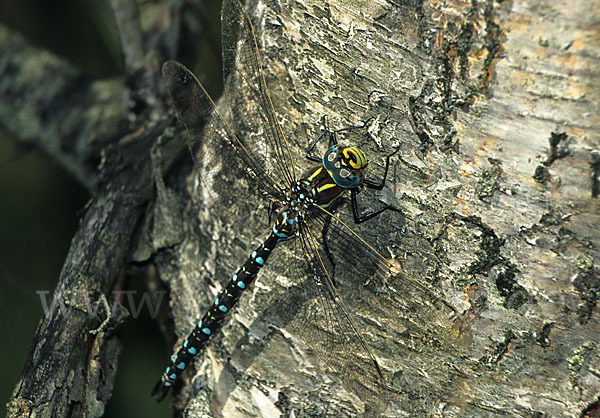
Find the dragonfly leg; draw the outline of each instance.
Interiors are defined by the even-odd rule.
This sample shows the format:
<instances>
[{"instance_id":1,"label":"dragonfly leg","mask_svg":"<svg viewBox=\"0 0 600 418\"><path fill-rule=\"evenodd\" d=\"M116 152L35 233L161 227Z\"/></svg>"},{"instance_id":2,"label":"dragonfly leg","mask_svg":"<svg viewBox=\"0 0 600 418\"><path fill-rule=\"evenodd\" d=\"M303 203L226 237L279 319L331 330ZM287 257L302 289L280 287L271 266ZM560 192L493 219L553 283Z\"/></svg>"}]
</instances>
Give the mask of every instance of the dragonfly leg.
<instances>
[{"instance_id":1,"label":"dragonfly leg","mask_svg":"<svg viewBox=\"0 0 600 418\"><path fill-rule=\"evenodd\" d=\"M322 162L322 156L318 156L313 154L314 149L317 143L318 143L322 140L324 136L329 135L328 143L328 147L332 146L337 144L337 134L347 131L363 128L367 125L365 123L361 125L352 126L332 131L329 130L328 124L325 116L323 116L322 122L323 130L319 136L309 144L307 151L306 156L309 160L316 162Z\"/></svg>"},{"instance_id":2,"label":"dragonfly leg","mask_svg":"<svg viewBox=\"0 0 600 418\"><path fill-rule=\"evenodd\" d=\"M268 215L268 224L271 225L272 223L272 216L276 214L276 212L280 207L279 203L277 202L271 201L269 202Z\"/></svg>"},{"instance_id":3,"label":"dragonfly leg","mask_svg":"<svg viewBox=\"0 0 600 418\"><path fill-rule=\"evenodd\" d=\"M352 188L351 193L351 203L353 216L355 224L359 224L371 219L376 216L388 209L397 212L401 212L400 210L388 204L381 207L377 209L369 211L361 215L358 208L357 195L357 190Z\"/></svg>"},{"instance_id":4,"label":"dragonfly leg","mask_svg":"<svg viewBox=\"0 0 600 418\"><path fill-rule=\"evenodd\" d=\"M351 192L351 203L354 222L359 224L373 218L388 209L396 212L400 212L400 210L388 204L374 210L369 211L366 213L361 215L358 208L357 194L358 190L354 188ZM362 183L367 187L376 190L381 190L384 188L387 177L391 157L398 152L399 148L398 146L395 150L386 156L386 163L383 177L380 182L376 182L366 179Z\"/></svg>"},{"instance_id":5,"label":"dragonfly leg","mask_svg":"<svg viewBox=\"0 0 600 418\"><path fill-rule=\"evenodd\" d=\"M386 180L388 172L390 162L390 158L394 155L399 151L399 145L395 150L386 156L386 163L382 180L380 182L376 182L371 180L366 179L362 182L366 187L377 190L382 190L385 185Z\"/></svg>"},{"instance_id":6,"label":"dragonfly leg","mask_svg":"<svg viewBox=\"0 0 600 418\"><path fill-rule=\"evenodd\" d=\"M329 141L328 139L329 146L331 146L332 140L332 132L329 130L325 115L323 116L322 123L323 129L320 135L310 143L306 153L306 158L311 161L318 162L322 162L322 156L318 156L313 154L314 149L317 143L321 141L323 137L329 134Z\"/></svg>"},{"instance_id":7,"label":"dragonfly leg","mask_svg":"<svg viewBox=\"0 0 600 418\"><path fill-rule=\"evenodd\" d=\"M337 134L343 132L352 130L356 129L365 128L366 123L361 125L356 125L343 128L333 131L332 132L333 140L333 144L337 144Z\"/></svg>"}]
</instances>

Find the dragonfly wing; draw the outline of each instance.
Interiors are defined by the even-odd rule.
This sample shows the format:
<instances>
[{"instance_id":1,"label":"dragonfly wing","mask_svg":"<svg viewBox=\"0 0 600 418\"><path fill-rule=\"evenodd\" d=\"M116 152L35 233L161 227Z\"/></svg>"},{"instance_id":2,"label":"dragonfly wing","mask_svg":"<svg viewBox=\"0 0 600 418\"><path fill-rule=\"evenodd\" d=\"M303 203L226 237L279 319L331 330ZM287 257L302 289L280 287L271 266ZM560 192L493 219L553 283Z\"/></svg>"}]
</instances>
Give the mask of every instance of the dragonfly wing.
<instances>
[{"instance_id":1,"label":"dragonfly wing","mask_svg":"<svg viewBox=\"0 0 600 418\"><path fill-rule=\"evenodd\" d=\"M242 161L237 162L249 176L256 180L261 188L271 195L279 197L283 194L282 187L265 169L263 164L255 159L219 110L217 106L193 73L182 64L175 61L166 61L162 68L163 79L179 118L183 123L187 130L188 141L196 162L201 159L202 146L208 143L212 152L216 152L223 146L231 145L237 151L233 154Z\"/></svg>"},{"instance_id":2,"label":"dragonfly wing","mask_svg":"<svg viewBox=\"0 0 600 418\"><path fill-rule=\"evenodd\" d=\"M397 319L402 320L404 329L416 337L437 339L441 343L451 347L455 345L454 336L440 332L444 330L451 331L455 319L458 315L457 309L423 283L405 272L397 261L391 258L387 259L382 255L387 249L384 236L371 236L367 223L361 225L361 229L355 229L356 225L349 226L333 213L326 237L328 250L335 265L336 280L351 280L350 284L354 288L350 295L360 303L366 300L375 315L379 314L383 317L391 310L401 313L405 317ZM322 243L321 231L329 215L324 212L312 219L312 229L318 233ZM329 258L325 256L324 263L331 269Z\"/></svg>"},{"instance_id":3,"label":"dragonfly wing","mask_svg":"<svg viewBox=\"0 0 600 418\"><path fill-rule=\"evenodd\" d=\"M232 122L236 129L249 131L258 134L254 142L260 142L259 147L252 147L256 153L260 152L264 155L263 159L272 163L271 169L274 175L283 180L289 185L296 179L294 164L289 144L278 121L266 83L257 41L252 23L239 0L223 0L223 6L222 27L223 71L226 100L232 115Z\"/></svg>"},{"instance_id":4,"label":"dragonfly wing","mask_svg":"<svg viewBox=\"0 0 600 418\"><path fill-rule=\"evenodd\" d=\"M302 254L304 267L301 274L306 278L300 287L302 295L294 299L299 302L295 316L290 322L289 328L294 334L299 336L316 355L322 365L337 376L345 388L360 398L363 403L367 415L379 416L394 395L387 387L378 363L356 323L337 292L332 282L322 254L323 249L318 249L314 235L307 228L303 228L295 242L298 252Z\"/></svg>"},{"instance_id":5,"label":"dragonfly wing","mask_svg":"<svg viewBox=\"0 0 600 418\"><path fill-rule=\"evenodd\" d=\"M375 353L393 353L392 358L402 358L409 364L414 353L423 350L433 353L444 352L439 359L451 358L456 353L452 342L453 317L457 315L453 307L417 281L404 273L349 230L332 219L327 236L327 250L324 246L321 232L327 216L317 215L303 227L297 241L298 251L304 255L304 276L308 277L302 285L302 296L295 299L302 302L289 326L290 330L301 338L315 353L323 365L338 376L345 387L358 396L372 415L382 414L390 402L410 390L404 381L398 382L399 377L411 374L404 363L386 362L385 369L380 367ZM327 255L328 250L335 263L335 268ZM343 300L337 289L342 290Z\"/></svg>"}]
</instances>

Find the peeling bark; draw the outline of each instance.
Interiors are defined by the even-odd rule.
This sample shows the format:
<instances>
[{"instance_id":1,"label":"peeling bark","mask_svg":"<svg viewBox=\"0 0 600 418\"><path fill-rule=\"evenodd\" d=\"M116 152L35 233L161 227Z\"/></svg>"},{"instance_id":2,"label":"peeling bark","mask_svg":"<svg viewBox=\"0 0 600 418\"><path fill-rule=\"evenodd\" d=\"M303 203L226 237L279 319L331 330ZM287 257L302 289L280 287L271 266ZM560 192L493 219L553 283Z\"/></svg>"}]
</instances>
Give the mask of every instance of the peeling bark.
<instances>
[{"instance_id":1,"label":"peeling bark","mask_svg":"<svg viewBox=\"0 0 600 418\"><path fill-rule=\"evenodd\" d=\"M382 168L382 156L399 144L389 188L376 197L402 210L371 224L366 233L388 250L407 272L434 288L462 312L461 345L410 336L402 326L403 312L394 311L394 293L382 289L382 301L362 301L352 290L367 284L340 276L338 290L354 311L386 375L401 390L385 409L383 416L594 416L600 397L598 300L600 289L599 254L599 64L597 0L563 3L548 1L398 2L292 1L271 3L252 1L246 6L253 20L275 109L300 165L309 140L317 137L324 114L332 128L350 127L373 117L370 133L376 144L371 162L375 174ZM156 33L143 44L145 61L136 67L141 42L135 31L122 34L128 73L125 80L88 81L56 57L36 51L3 29L0 43L16 46L1 58L0 122L23 141L36 142L90 187L97 184L97 191L74 240L53 298L67 308L54 308L41 324L8 411L15 416L99 416L110 395L119 347L112 331L124 317L117 308L107 328L95 337L87 333L100 325L105 314L91 315L82 294L94 301L120 287L119 274L130 263L152 261L170 290L175 332L180 343L228 279L267 232L267 207L237 170L219 166L220 155L209 148L195 176L187 176L188 189L172 186L184 182L186 164L168 172L182 142L173 140L157 78L157 51L177 51L169 34L178 33L176 15L165 14L144 29ZM174 405L185 416L334 416L369 415L369 407L322 367L285 327L288 297L285 257L274 255L227 324L185 376ZM106 155L99 174L93 170L103 148ZM124 107L121 92L142 106ZM380 302L390 308L371 315ZM41 97L35 95L39 85L48 86ZM120 17L137 18L128 8ZM164 365L156 365L157 379Z\"/></svg>"},{"instance_id":2,"label":"peeling bark","mask_svg":"<svg viewBox=\"0 0 600 418\"><path fill-rule=\"evenodd\" d=\"M496 2L395 4L391 2L346 3L293 1L274 5L250 2L249 8L259 37L267 79L285 133L302 161L301 148L319 133L319 119L326 114L333 128L355 125L373 116L377 122L371 133L379 142L381 155L395 143L400 143L391 198L405 216L387 218L373 226L383 241L391 238L393 254L412 275L433 284L471 320L462 332L471 338L465 346L434 350L403 337L392 320L403 315L391 309L381 317L368 318L364 305L352 306L367 326L365 333L384 369L404 385L400 395L386 407L385 416L443 415L448 416L581 416L597 408L599 396L598 361L598 203L593 191L597 180L594 162L598 147L598 54L594 13L599 4L583 3L566 7L550 2ZM276 412L316 415L370 414L341 384L329 383L326 371L304 357L305 349L268 313L283 301L277 284L284 267L275 260L261 273L249 302L238 308L232 322L212 344L176 405L187 417L207 413L206 401L217 416L270 416ZM199 244L190 243L180 258L183 274L167 275L172 292L177 334L183 338L248 251L265 235L266 226L248 227L248 211L260 204L245 195L245 186L225 188L202 170L205 188L216 188L201 206ZM340 293L351 301L347 279L340 279ZM228 202L235 203L222 217L215 213Z\"/></svg>"}]
</instances>

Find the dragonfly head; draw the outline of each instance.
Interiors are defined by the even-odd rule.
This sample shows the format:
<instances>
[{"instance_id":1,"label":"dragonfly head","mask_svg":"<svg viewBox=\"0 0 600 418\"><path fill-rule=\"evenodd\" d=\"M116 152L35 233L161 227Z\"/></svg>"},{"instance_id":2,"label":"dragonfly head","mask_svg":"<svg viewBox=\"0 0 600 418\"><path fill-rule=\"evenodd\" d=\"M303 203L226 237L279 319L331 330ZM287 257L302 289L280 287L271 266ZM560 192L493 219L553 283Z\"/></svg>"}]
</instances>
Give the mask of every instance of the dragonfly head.
<instances>
[{"instance_id":1,"label":"dragonfly head","mask_svg":"<svg viewBox=\"0 0 600 418\"><path fill-rule=\"evenodd\" d=\"M323 165L337 185L344 188L356 188L362 184L364 177L364 172L368 163L366 156L361 150L355 147L347 147L337 144L329 148L323 157Z\"/></svg>"}]
</instances>

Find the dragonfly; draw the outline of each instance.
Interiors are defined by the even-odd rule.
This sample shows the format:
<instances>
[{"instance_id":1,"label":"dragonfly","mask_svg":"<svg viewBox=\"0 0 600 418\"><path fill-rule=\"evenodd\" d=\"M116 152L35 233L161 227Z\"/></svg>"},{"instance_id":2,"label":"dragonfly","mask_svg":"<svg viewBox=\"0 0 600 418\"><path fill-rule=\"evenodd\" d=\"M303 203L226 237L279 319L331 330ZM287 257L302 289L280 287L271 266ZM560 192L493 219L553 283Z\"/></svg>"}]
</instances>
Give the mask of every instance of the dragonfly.
<instances>
[{"instance_id":1,"label":"dragonfly","mask_svg":"<svg viewBox=\"0 0 600 418\"><path fill-rule=\"evenodd\" d=\"M336 270L343 265L358 282L378 282L402 293L402 306L408 310L428 312L418 318L423 321L452 316L457 310L419 281L401 270L396 262L385 258L371 243L338 215L338 208L349 200L354 225L365 224L387 211L400 212L389 204L366 210L360 208L358 194L365 189L384 190L391 158L397 149L385 156L385 167L380 181L369 178L367 156L358 146L341 144L338 139L346 134L364 129L364 125L353 126L335 131L324 130L306 149L306 156L313 166L301 172L295 165L293 147L286 137L276 115L267 85L256 38L251 20L239 0L223 0L223 8L228 11L223 23L223 65L225 98L220 109L191 71L176 61L167 61L162 68L163 78L178 117L186 129L195 162L199 165L208 144L213 148L232 147L235 162L266 197L272 209L274 220L264 240L233 275L174 355L151 393L160 401L165 397L184 371L223 325L245 291L249 288L276 248L294 243L294 260L288 264L288 271L301 282L306 303L299 307L291 327L316 354L324 366L339 375L344 384L357 393L372 393L372 400L381 398L380 393L389 389L378 361L363 334L363 326L357 322L337 291ZM255 136L250 135L240 121L252 113L258 116L252 123ZM323 156L316 154L316 148L323 142L327 142ZM267 157L256 149L268 150Z\"/></svg>"}]
</instances>

